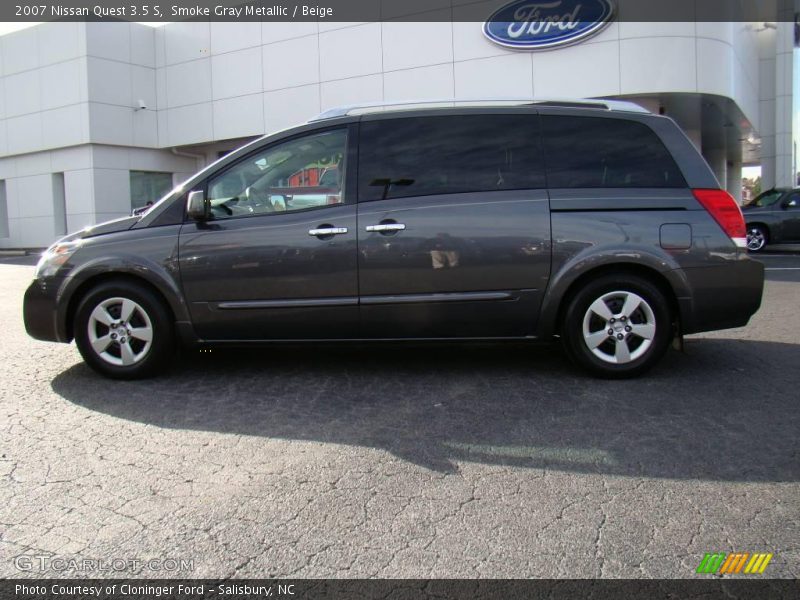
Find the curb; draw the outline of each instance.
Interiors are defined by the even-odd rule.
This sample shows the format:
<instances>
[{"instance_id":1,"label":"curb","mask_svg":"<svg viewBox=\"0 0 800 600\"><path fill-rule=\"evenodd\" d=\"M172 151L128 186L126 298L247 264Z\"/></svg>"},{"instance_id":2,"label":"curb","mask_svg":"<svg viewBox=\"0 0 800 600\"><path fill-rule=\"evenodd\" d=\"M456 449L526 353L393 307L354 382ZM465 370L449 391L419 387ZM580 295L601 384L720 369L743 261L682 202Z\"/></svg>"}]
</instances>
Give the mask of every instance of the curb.
<instances>
[{"instance_id":1,"label":"curb","mask_svg":"<svg viewBox=\"0 0 800 600\"><path fill-rule=\"evenodd\" d=\"M788 256L797 255L800 251L800 244L779 244L771 245L767 244L761 253L768 254L779 254ZM757 256L759 253L755 253Z\"/></svg>"},{"instance_id":2,"label":"curb","mask_svg":"<svg viewBox=\"0 0 800 600\"><path fill-rule=\"evenodd\" d=\"M35 255L39 255L47 249L45 248L23 248L19 249L0 249L0 257L17 257Z\"/></svg>"}]
</instances>

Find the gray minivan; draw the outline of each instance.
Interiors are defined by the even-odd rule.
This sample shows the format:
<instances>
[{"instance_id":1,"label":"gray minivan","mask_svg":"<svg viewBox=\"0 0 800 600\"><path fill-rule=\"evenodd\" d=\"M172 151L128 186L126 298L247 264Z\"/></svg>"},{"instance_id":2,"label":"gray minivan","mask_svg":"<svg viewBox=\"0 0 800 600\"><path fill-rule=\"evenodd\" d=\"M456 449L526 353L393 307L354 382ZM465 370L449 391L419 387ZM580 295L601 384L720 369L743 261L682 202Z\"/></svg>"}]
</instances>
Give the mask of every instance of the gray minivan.
<instances>
[{"instance_id":1,"label":"gray minivan","mask_svg":"<svg viewBox=\"0 0 800 600\"><path fill-rule=\"evenodd\" d=\"M261 138L211 164L142 214L94 226L59 240L44 253L24 299L26 331L36 339L76 343L86 362L101 374L118 378L147 377L169 364L177 345L380 340L561 340L570 358L596 375L615 378L639 375L657 362L677 335L746 325L761 303L764 266L747 257L745 224L737 203L719 184L700 154L671 119L654 115L630 103L596 100L569 102L525 102L415 108L399 106L332 110L304 125Z\"/></svg>"}]
</instances>

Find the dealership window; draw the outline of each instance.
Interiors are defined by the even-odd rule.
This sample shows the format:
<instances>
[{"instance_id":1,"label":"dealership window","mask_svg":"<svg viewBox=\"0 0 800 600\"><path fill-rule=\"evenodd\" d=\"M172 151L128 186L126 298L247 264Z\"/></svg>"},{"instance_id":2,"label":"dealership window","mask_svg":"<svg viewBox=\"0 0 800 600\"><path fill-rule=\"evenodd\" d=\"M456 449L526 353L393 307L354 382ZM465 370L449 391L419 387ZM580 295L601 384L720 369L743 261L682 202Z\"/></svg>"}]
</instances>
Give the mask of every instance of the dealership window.
<instances>
[{"instance_id":1,"label":"dealership window","mask_svg":"<svg viewBox=\"0 0 800 600\"><path fill-rule=\"evenodd\" d=\"M141 171L130 171L130 183L131 205L131 209L137 209L156 202L165 195L173 188L172 177L172 173Z\"/></svg>"},{"instance_id":2,"label":"dealership window","mask_svg":"<svg viewBox=\"0 0 800 600\"><path fill-rule=\"evenodd\" d=\"M5 180L0 180L0 238L9 237L9 229L8 212L6 190L6 184Z\"/></svg>"},{"instance_id":3,"label":"dealership window","mask_svg":"<svg viewBox=\"0 0 800 600\"><path fill-rule=\"evenodd\" d=\"M656 188L685 187L685 181L671 156L653 130L643 123L621 119L542 115L542 126L549 188L616 188L625 187L640 188L647 187Z\"/></svg>"},{"instance_id":4,"label":"dealership window","mask_svg":"<svg viewBox=\"0 0 800 600\"><path fill-rule=\"evenodd\" d=\"M211 179L208 184L208 195L215 219L259 215L316 208L343 203L343 191L342 187L347 136L346 130L340 129L300 137L268 148L244 158L218 176Z\"/></svg>"},{"instance_id":5,"label":"dealership window","mask_svg":"<svg viewBox=\"0 0 800 600\"><path fill-rule=\"evenodd\" d=\"M368 200L469 192L544 188L544 179L537 118L531 114L501 115L459 115L391 119L362 122L360 135L359 200Z\"/></svg>"},{"instance_id":6,"label":"dealership window","mask_svg":"<svg viewBox=\"0 0 800 600\"><path fill-rule=\"evenodd\" d=\"M66 205L64 172L52 173L52 189L53 211L53 224L55 236L64 236L67 232Z\"/></svg>"}]
</instances>

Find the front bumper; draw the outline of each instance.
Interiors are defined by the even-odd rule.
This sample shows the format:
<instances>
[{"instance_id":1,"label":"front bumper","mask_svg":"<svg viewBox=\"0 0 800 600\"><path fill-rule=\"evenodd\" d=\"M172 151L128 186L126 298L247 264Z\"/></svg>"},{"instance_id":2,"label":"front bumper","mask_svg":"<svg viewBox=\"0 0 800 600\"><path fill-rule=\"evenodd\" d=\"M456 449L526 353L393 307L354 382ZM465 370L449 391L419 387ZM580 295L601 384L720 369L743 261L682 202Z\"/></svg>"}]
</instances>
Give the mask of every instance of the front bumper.
<instances>
[{"instance_id":1,"label":"front bumper","mask_svg":"<svg viewBox=\"0 0 800 600\"><path fill-rule=\"evenodd\" d=\"M71 341L68 337L64 328L60 324L58 305L58 295L60 280L53 278L35 279L25 292L23 306L23 317L26 330L31 337L39 340L61 342L67 343Z\"/></svg>"}]
</instances>

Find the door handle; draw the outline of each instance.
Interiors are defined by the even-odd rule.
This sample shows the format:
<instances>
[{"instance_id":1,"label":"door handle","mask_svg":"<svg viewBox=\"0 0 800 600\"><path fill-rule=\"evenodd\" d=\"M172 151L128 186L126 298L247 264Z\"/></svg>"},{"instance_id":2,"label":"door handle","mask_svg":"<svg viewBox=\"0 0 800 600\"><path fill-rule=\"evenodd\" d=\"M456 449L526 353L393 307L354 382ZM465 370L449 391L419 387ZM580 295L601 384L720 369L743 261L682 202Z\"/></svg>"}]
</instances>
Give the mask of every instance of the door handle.
<instances>
[{"instance_id":1,"label":"door handle","mask_svg":"<svg viewBox=\"0 0 800 600\"><path fill-rule=\"evenodd\" d=\"M381 223L383 224L370 225L366 226L366 232L393 232L405 230L406 227L405 224L399 223Z\"/></svg>"},{"instance_id":2,"label":"door handle","mask_svg":"<svg viewBox=\"0 0 800 600\"><path fill-rule=\"evenodd\" d=\"M345 227L320 227L322 228L311 229L307 232L311 236L331 236L340 234L344 234L348 233L348 229Z\"/></svg>"}]
</instances>

